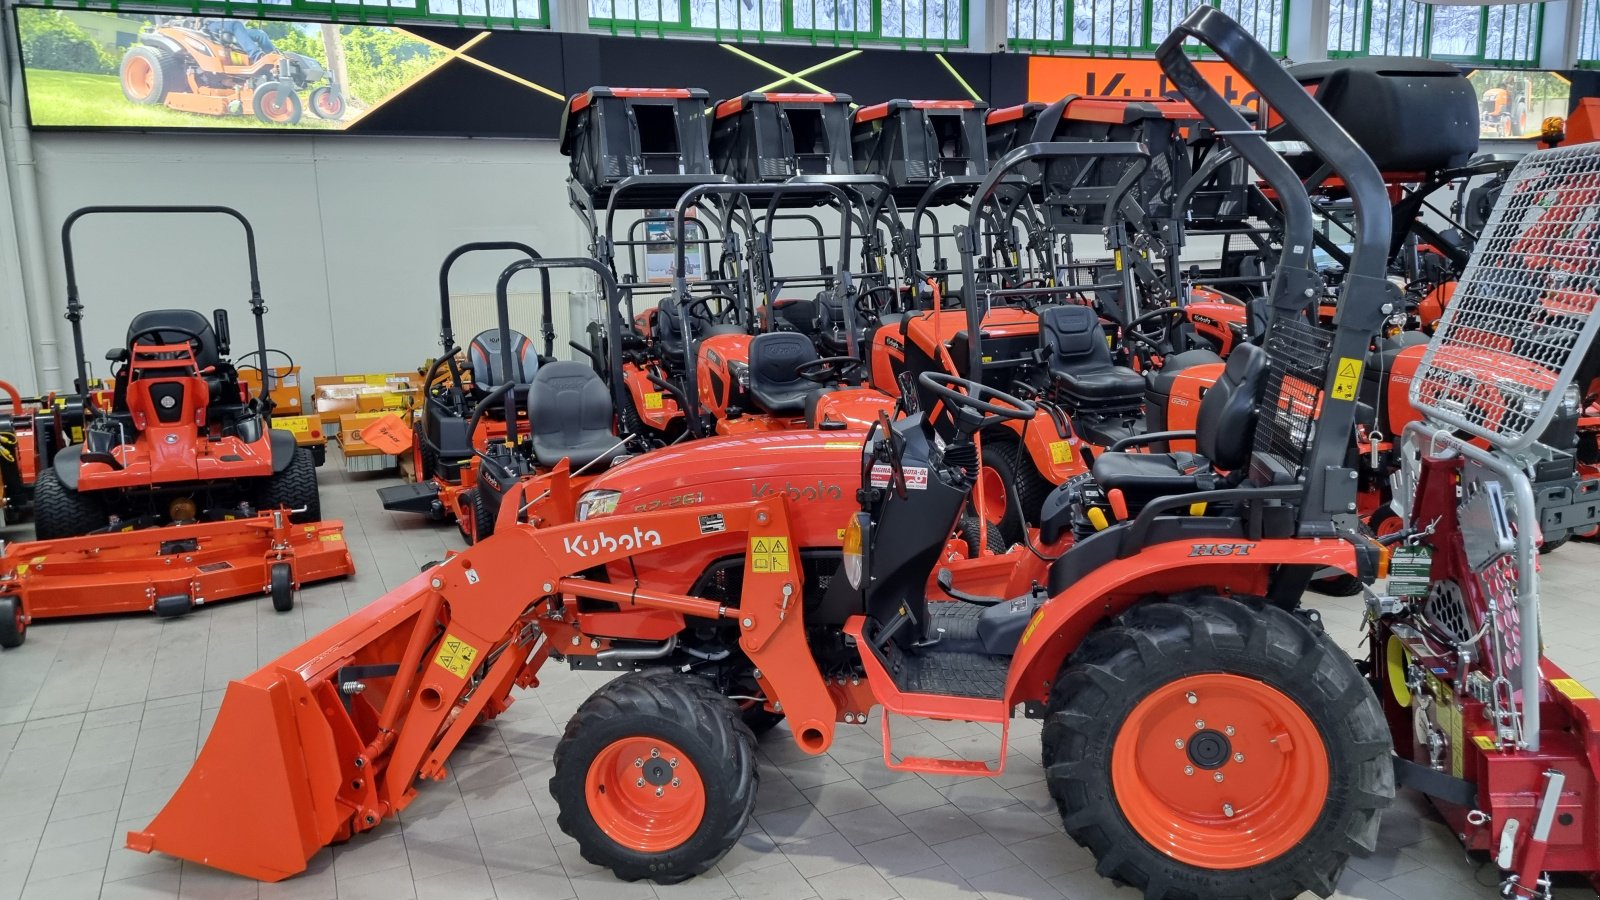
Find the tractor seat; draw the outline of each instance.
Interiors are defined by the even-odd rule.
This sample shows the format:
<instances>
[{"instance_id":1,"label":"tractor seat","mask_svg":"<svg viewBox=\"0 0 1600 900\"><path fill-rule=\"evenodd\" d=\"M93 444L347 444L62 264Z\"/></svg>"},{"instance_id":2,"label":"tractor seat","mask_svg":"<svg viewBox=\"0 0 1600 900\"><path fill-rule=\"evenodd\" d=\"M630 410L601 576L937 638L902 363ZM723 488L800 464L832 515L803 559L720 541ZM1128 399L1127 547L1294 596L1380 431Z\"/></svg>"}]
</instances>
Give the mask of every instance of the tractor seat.
<instances>
[{"instance_id":1,"label":"tractor seat","mask_svg":"<svg viewBox=\"0 0 1600 900\"><path fill-rule=\"evenodd\" d=\"M816 301L797 298L775 300L766 311L769 318L768 331L790 331L811 334L816 330L817 306Z\"/></svg>"},{"instance_id":2,"label":"tractor seat","mask_svg":"<svg viewBox=\"0 0 1600 900\"><path fill-rule=\"evenodd\" d=\"M797 416L806 413L808 397L819 389L817 384L796 374L797 369L804 364L820 358L809 336L794 332L773 332L756 336L749 345L749 392L754 401L763 411L776 416Z\"/></svg>"},{"instance_id":3,"label":"tractor seat","mask_svg":"<svg viewBox=\"0 0 1600 900\"><path fill-rule=\"evenodd\" d=\"M715 323L698 316L685 316L679 303L671 298L661 300L655 322L656 337L661 349L662 362L675 372L683 366L687 339L691 337L696 339L718 334L744 333L745 329L741 326L729 323Z\"/></svg>"},{"instance_id":4,"label":"tractor seat","mask_svg":"<svg viewBox=\"0 0 1600 900\"><path fill-rule=\"evenodd\" d=\"M500 330L496 328L482 331L472 339L468 346L468 361L474 385L481 392L486 393L507 382L511 382L518 408L527 408L529 385L539 367L539 358L532 342L528 337L514 330L509 331L512 371L505 372ZM497 406L484 412L487 418L504 418L504 406Z\"/></svg>"},{"instance_id":5,"label":"tractor seat","mask_svg":"<svg viewBox=\"0 0 1600 900\"><path fill-rule=\"evenodd\" d=\"M532 449L538 466L548 469L568 458L573 471L591 465L615 449L618 442L613 430L614 410L610 393L604 383L588 364L567 360L557 360L540 367L529 388L529 402Z\"/></svg>"},{"instance_id":6,"label":"tractor seat","mask_svg":"<svg viewBox=\"0 0 1600 900\"><path fill-rule=\"evenodd\" d=\"M1088 306L1066 305L1044 309L1039 316L1041 346L1051 381L1065 403L1092 408L1138 406L1143 397L1145 384L1144 378L1130 368L1114 365L1105 333L1094 310Z\"/></svg>"},{"instance_id":7,"label":"tractor seat","mask_svg":"<svg viewBox=\"0 0 1600 900\"><path fill-rule=\"evenodd\" d=\"M1212 467L1226 471L1240 469L1248 463L1252 448L1258 405L1266 382L1267 354L1261 347L1243 343L1231 352L1219 381L1203 396L1197 418L1196 439L1199 455L1186 453L1152 453L1104 452L1094 460L1093 477L1103 490L1121 489L1131 509L1162 496L1191 492L1202 489L1201 481L1212 478Z\"/></svg>"},{"instance_id":8,"label":"tractor seat","mask_svg":"<svg viewBox=\"0 0 1600 900\"><path fill-rule=\"evenodd\" d=\"M202 369L220 364L221 358L215 333L209 319L198 311L182 309L163 309L143 312L135 316L130 323L127 333L126 342L131 352L134 337L147 330L170 326L195 333L200 339L195 355L197 365ZM147 335L145 339L148 343L153 337L166 344L188 344L190 339L186 336L177 332L158 332L154 335Z\"/></svg>"}]
</instances>

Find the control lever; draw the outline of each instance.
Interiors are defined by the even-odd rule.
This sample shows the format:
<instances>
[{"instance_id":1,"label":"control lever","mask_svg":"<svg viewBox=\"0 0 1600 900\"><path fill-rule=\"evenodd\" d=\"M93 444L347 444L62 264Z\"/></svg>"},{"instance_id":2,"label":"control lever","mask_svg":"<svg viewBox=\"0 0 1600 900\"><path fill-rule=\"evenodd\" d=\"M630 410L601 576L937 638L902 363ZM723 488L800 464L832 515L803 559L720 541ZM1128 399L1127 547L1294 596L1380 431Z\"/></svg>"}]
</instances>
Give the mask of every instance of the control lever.
<instances>
[{"instance_id":1,"label":"control lever","mask_svg":"<svg viewBox=\"0 0 1600 900\"><path fill-rule=\"evenodd\" d=\"M984 607L994 606L1005 602L1002 598L986 597L970 594L953 588L953 576L949 568L941 568L936 575L936 581L941 590L952 599Z\"/></svg>"}]
</instances>

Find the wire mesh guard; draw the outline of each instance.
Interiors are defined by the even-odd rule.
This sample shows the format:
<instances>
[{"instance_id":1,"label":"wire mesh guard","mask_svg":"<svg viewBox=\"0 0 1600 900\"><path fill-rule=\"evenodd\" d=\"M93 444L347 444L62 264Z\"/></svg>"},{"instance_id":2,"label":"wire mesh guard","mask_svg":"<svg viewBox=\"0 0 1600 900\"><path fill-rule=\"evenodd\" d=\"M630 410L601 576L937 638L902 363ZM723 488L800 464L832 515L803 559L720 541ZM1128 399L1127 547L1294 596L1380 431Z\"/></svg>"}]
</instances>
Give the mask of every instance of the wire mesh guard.
<instances>
[{"instance_id":1,"label":"wire mesh guard","mask_svg":"<svg viewBox=\"0 0 1600 900\"><path fill-rule=\"evenodd\" d=\"M1593 143L1532 153L1512 171L1433 337L1409 391L1411 403L1430 418L1512 451L1533 444L1550 424L1565 391L1592 344L1600 319L1594 316L1600 292L1600 144Z\"/></svg>"},{"instance_id":2,"label":"wire mesh guard","mask_svg":"<svg viewBox=\"0 0 1600 900\"><path fill-rule=\"evenodd\" d=\"M1265 395L1256 427L1251 467L1251 482L1258 484L1293 483L1303 467L1307 449L1311 442L1327 376L1331 347L1331 333L1314 327L1302 320L1282 316L1274 319L1266 336L1269 369Z\"/></svg>"}]
</instances>

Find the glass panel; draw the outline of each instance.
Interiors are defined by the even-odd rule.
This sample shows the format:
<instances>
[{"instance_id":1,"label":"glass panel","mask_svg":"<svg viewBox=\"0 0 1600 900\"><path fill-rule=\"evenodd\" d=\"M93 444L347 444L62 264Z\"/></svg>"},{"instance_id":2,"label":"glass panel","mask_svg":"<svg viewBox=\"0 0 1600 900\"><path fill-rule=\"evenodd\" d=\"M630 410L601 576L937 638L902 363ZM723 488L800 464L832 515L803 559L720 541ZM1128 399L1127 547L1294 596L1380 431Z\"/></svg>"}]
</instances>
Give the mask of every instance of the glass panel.
<instances>
[{"instance_id":1,"label":"glass panel","mask_svg":"<svg viewBox=\"0 0 1600 900\"><path fill-rule=\"evenodd\" d=\"M1413 0L1372 0L1372 17L1367 52L1373 55L1416 56L1423 55L1423 27L1426 16L1426 8Z\"/></svg>"},{"instance_id":2,"label":"glass panel","mask_svg":"<svg viewBox=\"0 0 1600 900\"><path fill-rule=\"evenodd\" d=\"M1479 52L1479 37L1483 7L1437 6L1433 8L1430 55L1476 57Z\"/></svg>"},{"instance_id":3,"label":"glass panel","mask_svg":"<svg viewBox=\"0 0 1600 900\"><path fill-rule=\"evenodd\" d=\"M1580 36L1577 57L1580 61L1593 61L1600 60L1600 0L1584 0L1581 11Z\"/></svg>"},{"instance_id":4,"label":"glass panel","mask_svg":"<svg viewBox=\"0 0 1600 900\"><path fill-rule=\"evenodd\" d=\"M1144 8L1141 0L1077 0L1072 11L1072 43L1083 46L1126 48L1136 48L1142 45L1145 32Z\"/></svg>"}]
</instances>

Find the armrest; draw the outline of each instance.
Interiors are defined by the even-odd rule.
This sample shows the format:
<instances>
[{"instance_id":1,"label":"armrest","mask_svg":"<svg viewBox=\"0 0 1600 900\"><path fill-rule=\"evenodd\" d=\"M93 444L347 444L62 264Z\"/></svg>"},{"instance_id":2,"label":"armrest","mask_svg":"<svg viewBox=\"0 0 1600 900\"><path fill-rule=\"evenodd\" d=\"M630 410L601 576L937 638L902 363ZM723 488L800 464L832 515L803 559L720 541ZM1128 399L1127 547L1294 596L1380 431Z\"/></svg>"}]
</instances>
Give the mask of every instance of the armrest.
<instances>
[{"instance_id":1,"label":"armrest","mask_svg":"<svg viewBox=\"0 0 1600 900\"><path fill-rule=\"evenodd\" d=\"M1174 430L1170 431L1150 432L1121 439L1112 444L1107 452L1122 452L1126 447L1142 445L1162 441L1185 439L1196 439L1197 433L1193 430Z\"/></svg>"}]
</instances>

